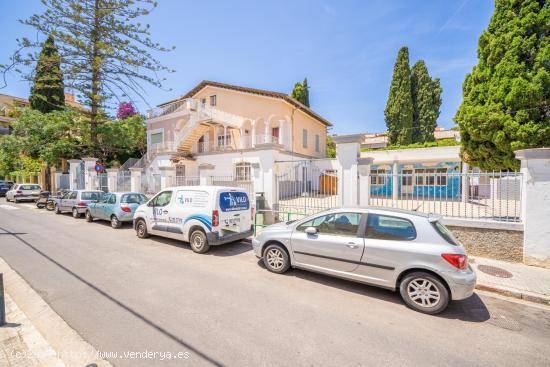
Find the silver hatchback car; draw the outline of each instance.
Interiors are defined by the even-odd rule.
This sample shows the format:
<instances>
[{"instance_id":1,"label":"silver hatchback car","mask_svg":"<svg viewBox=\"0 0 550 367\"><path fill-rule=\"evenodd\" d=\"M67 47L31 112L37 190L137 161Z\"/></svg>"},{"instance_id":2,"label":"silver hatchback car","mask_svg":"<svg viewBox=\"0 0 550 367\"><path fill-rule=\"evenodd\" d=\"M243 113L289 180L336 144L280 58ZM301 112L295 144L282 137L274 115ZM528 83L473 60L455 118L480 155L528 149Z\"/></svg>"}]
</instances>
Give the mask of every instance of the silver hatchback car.
<instances>
[{"instance_id":1,"label":"silver hatchback car","mask_svg":"<svg viewBox=\"0 0 550 367\"><path fill-rule=\"evenodd\" d=\"M410 211L371 207L334 209L316 214L301 220L275 224L265 228L252 242L255 255L262 260L269 271L282 274L291 267L299 268L399 291L406 304L413 309L430 314L442 312L451 300L460 300L472 296L476 281L476 275L468 263L467 255L463 247L446 227L440 223L440 217Z\"/></svg>"}]
</instances>

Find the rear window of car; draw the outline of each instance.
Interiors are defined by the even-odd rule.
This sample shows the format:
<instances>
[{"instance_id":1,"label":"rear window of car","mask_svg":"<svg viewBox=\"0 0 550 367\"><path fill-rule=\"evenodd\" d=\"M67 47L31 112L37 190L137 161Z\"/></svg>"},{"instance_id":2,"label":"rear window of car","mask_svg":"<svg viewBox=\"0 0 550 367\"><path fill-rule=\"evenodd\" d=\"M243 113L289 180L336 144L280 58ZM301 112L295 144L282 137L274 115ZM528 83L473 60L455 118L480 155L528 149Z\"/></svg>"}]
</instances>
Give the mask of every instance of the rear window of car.
<instances>
[{"instance_id":1,"label":"rear window of car","mask_svg":"<svg viewBox=\"0 0 550 367\"><path fill-rule=\"evenodd\" d=\"M18 188L21 190L40 190L40 186L38 185L22 185Z\"/></svg>"},{"instance_id":2,"label":"rear window of car","mask_svg":"<svg viewBox=\"0 0 550 367\"><path fill-rule=\"evenodd\" d=\"M85 191L81 193L81 200L100 200L104 193L100 192L89 192Z\"/></svg>"},{"instance_id":3,"label":"rear window of car","mask_svg":"<svg viewBox=\"0 0 550 367\"><path fill-rule=\"evenodd\" d=\"M142 204L146 202L148 200L146 196L141 194L124 194L121 199L121 203L134 204Z\"/></svg>"},{"instance_id":4,"label":"rear window of car","mask_svg":"<svg viewBox=\"0 0 550 367\"><path fill-rule=\"evenodd\" d=\"M222 212L249 210L250 206L248 195L244 192L234 191L228 191L224 192L220 192L219 201L220 208Z\"/></svg>"},{"instance_id":5,"label":"rear window of car","mask_svg":"<svg viewBox=\"0 0 550 367\"><path fill-rule=\"evenodd\" d=\"M432 225L437 232L450 244L453 245L458 246L460 245L459 241L455 238L451 231L438 221L434 221L436 222L432 222Z\"/></svg>"}]
</instances>

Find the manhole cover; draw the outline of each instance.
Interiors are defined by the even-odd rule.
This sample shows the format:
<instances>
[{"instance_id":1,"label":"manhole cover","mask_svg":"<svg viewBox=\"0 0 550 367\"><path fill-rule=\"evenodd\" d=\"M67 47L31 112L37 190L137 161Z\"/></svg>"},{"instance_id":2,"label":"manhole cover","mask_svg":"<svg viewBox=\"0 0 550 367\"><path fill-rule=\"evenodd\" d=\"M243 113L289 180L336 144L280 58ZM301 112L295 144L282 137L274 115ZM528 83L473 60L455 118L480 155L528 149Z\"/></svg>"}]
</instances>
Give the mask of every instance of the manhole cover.
<instances>
[{"instance_id":1,"label":"manhole cover","mask_svg":"<svg viewBox=\"0 0 550 367\"><path fill-rule=\"evenodd\" d=\"M522 330L522 328L521 324L517 321L511 318L507 317L503 315L495 314L491 314L491 316L489 320L488 321L489 323L500 328L506 329L514 331L518 331Z\"/></svg>"},{"instance_id":2,"label":"manhole cover","mask_svg":"<svg viewBox=\"0 0 550 367\"><path fill-rule=\"evenodd\" d=\"M510 278L514 275L508 271L494 266L486 265L478 265L477 269L489 275L501 278Z\"/></svg>"}]
</instances>

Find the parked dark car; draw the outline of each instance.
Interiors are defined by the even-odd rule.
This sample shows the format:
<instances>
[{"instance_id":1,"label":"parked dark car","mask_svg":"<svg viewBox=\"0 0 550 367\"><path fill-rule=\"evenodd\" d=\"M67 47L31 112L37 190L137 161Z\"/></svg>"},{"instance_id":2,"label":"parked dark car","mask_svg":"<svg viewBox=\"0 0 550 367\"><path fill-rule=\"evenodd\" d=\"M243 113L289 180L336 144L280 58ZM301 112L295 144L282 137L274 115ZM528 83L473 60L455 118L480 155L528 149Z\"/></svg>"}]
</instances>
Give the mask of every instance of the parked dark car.
<instances>
[{"instance_id":1,"label":"parked dark car","mask_svg":"<svg viewBox=\"0 0 550 367\"><path fill-rule=\"evenodd\" d=\"M12 185L11 185L7 182L0 182L0 197L5 197L7 192L9 191Z\"/></svg>"}]
</instances>

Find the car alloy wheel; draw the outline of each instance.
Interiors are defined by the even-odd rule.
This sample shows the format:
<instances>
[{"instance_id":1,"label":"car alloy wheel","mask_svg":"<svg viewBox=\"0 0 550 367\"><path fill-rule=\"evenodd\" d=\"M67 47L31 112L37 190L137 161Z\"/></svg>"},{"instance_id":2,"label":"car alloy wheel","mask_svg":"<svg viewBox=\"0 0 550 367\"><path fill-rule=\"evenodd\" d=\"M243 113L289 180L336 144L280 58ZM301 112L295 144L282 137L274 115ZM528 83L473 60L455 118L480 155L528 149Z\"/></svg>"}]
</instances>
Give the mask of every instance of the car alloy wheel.
<instances>
[{"instance_id":1,"label":"car alloy wheel","mask_svg":"<svg viewBox=\"0 0 550 367\"><path fill-rule=\"evenodd\" d=\"M93 220L93 218L89 210L87 210L85 214L86 221L88 222L92 222Z\"/></svg>"},{"instance_id":2,"label":"car alloy wheel","mask_svg":"<svg viewBox=\"0 0 550 367\"><path fill-rule=\"evenodd\" d=\"M290 260L288 255L286 251L282 246L277 244L269 245L265 250L263 258L264 264L269 271L276 273L283 273L287 271L290 267Z\"/></svg>"},{"instance_id":3,"label":"car alloy wheel","mask_svg":"<svg viewBox=\"0 0 550 367\"><path fill-rule=\"evenodd\" d=\"M111 218L111 227L115 229L119 228L121 227L121 223L115 215L114 214Z\"/></svg>"},{"instance_id":4,"label":"car alloy wheel","mask_svg":"<svg viewBox=\"0 0 550 367\"><path fill-rule=\"evenodd\" d=\"M422 278L418 278L408 283L407 289L407 293L410 299L417 304L422 307L435 307L440 301L441 295L437 287L430 280Z\"/></svg>"},{"instance_id":5,"label":"car alloy wheel","mask_svg":"<svg viewBox=\"0 0 550 367\"><path fill-rule=\"evenodd\" d=\"M402 298L408 306L418 311L429 314L436 314L443 311L448 305L450 297L449 291L441 279L434 275L426 272L415 272L405 276L400 285L399 290Z\"/></svg>"}]
</instances>

